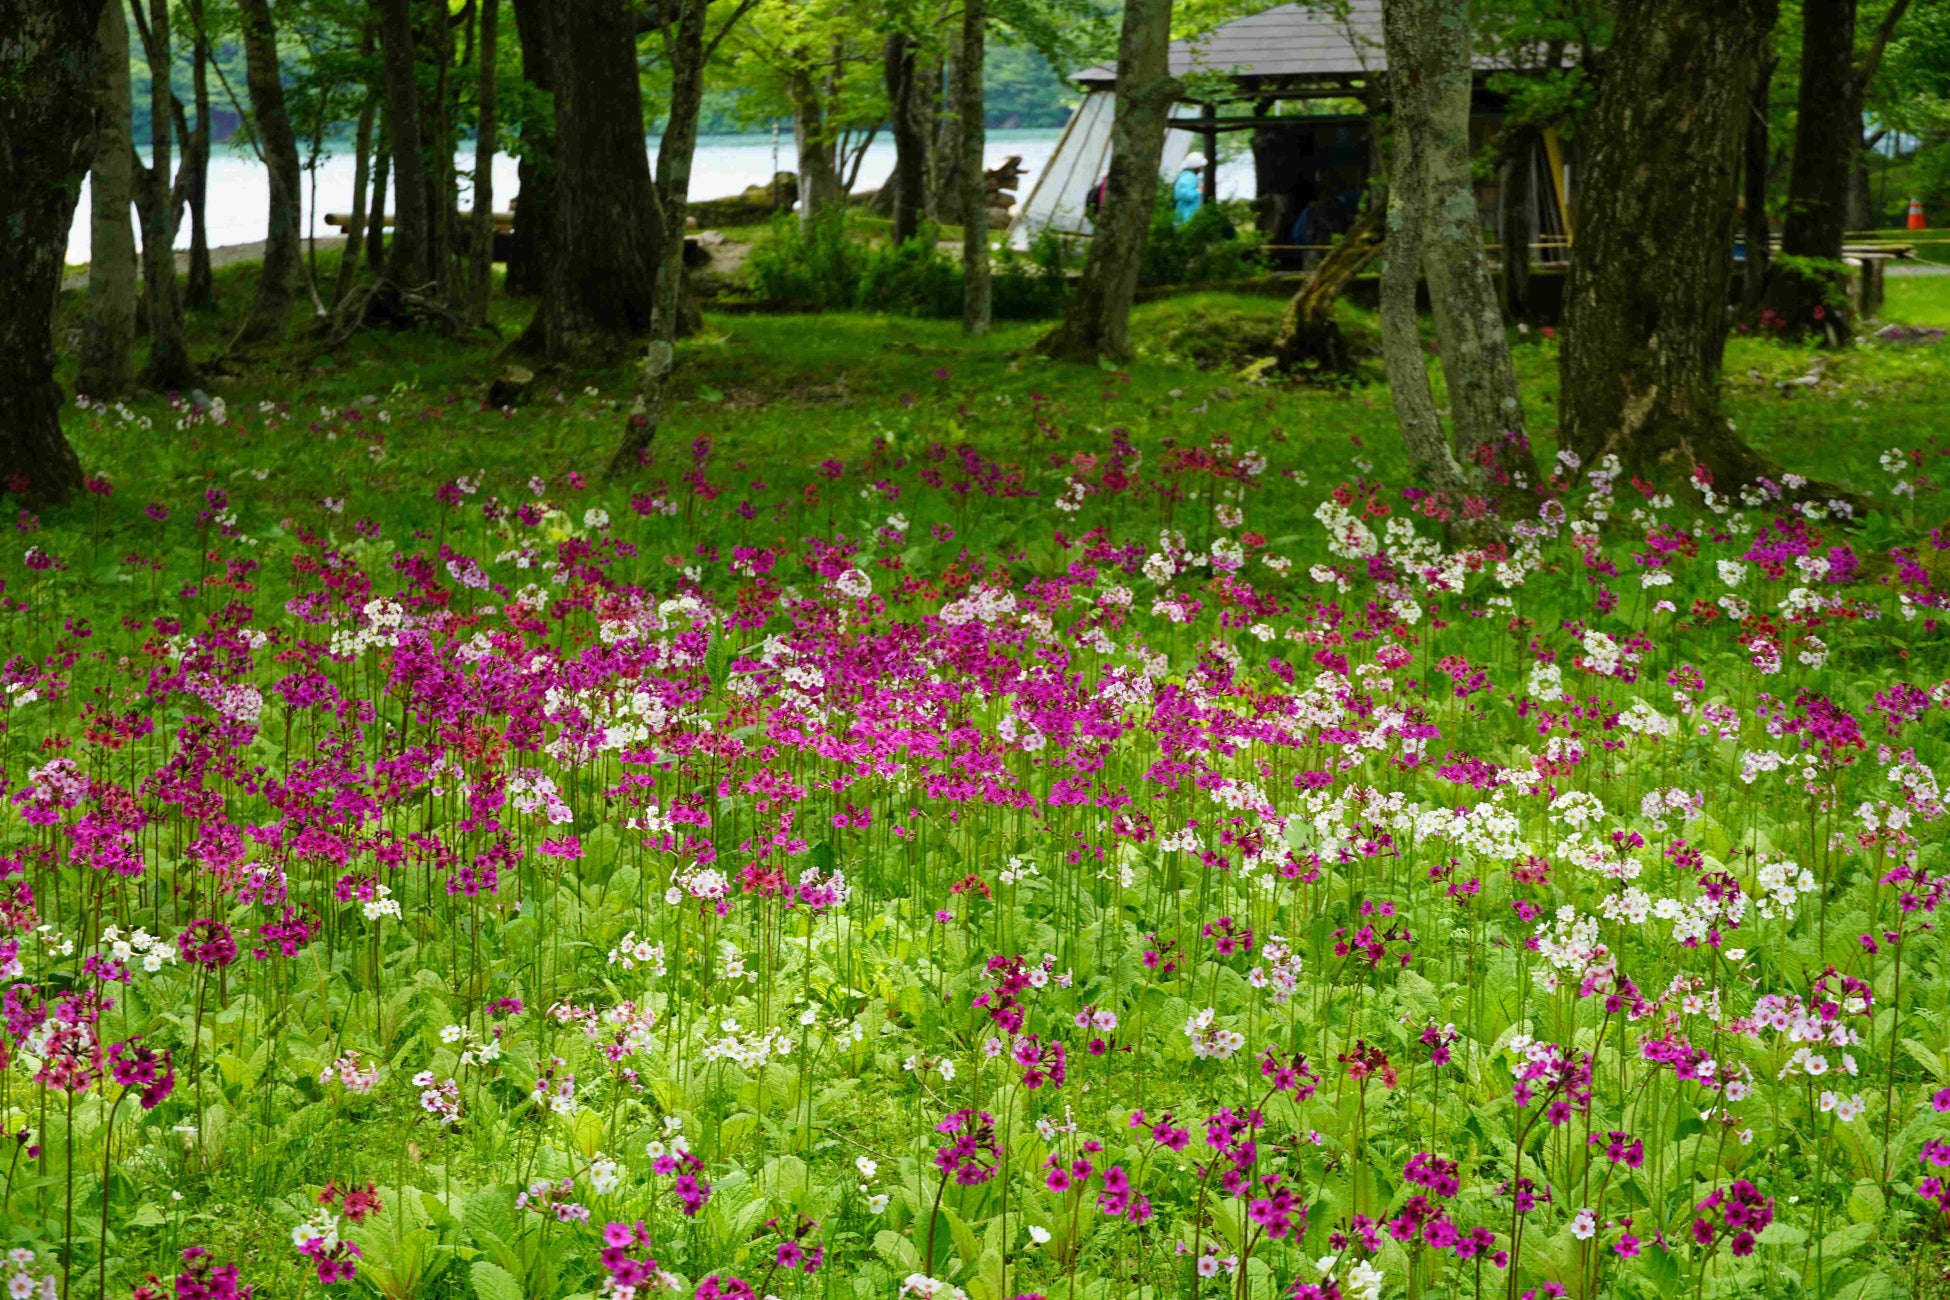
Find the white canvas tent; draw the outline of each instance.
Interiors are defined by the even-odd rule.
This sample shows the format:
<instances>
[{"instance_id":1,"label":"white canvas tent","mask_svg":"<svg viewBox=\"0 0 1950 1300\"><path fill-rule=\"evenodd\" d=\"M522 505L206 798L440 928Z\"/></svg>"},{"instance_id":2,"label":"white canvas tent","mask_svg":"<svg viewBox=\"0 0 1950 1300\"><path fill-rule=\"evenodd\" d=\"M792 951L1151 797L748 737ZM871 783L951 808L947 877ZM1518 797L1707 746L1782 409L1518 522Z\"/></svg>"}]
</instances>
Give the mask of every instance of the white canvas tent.
<instances>
[{"instance_id":1,"label":"white canvas tent","mask_svg":"<svg viewBox=\"0 0 1950 1300\"><path fill-rule=\"evenodd\" d=\"M1013 247L1023 249L1046 228L1064 236L1087 237L1093 230L1084 205L1089 192L1107 173L1110 158L1114 95L1109 87L1092 87L1070 118L1048 163L1041 169L1027 198L1020 204L1010 223L1008 238ZM1196 139L1186 131L1167 131L1160 173L1164 177L1175 177Z\"/></svg>"}]
</instances>

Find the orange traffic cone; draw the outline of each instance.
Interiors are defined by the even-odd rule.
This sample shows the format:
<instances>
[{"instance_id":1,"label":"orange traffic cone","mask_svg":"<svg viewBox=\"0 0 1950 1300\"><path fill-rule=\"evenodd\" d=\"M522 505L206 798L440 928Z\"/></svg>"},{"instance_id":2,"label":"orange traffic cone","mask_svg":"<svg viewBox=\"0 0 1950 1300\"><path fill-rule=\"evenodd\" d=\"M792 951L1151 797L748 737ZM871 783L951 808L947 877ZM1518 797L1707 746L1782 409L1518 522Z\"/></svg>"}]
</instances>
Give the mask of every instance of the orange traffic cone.
<instances>
[{"instance_id":1,"label":"orange traffic cone","mask_svg":"<svg viewBox=\"0 0 1950 1300\"><path fill-rule=\"evenodd\" d=\"M1912 198L1909 204L1907 219L1907 228L1911 230L1926 230L1925 214L1920 199Z\"/></svg>"}]
</instances>

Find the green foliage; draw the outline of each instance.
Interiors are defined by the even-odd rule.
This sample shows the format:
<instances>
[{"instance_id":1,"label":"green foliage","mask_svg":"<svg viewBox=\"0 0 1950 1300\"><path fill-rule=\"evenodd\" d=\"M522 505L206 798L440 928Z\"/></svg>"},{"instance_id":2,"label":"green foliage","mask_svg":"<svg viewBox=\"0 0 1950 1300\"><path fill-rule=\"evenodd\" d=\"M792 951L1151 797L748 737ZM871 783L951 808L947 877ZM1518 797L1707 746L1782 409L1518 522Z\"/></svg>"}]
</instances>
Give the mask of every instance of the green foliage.
<instances>
[{"instance_id":1,"label":"green foliage","mask_svg":"<svg viewBox=\"0 0 1950 1300\"><path fill-rule=\"evenodd\" d=\"M1175 221L1169 186L1161 184L1147 237L1139 279L1143 285L1194 285L1243 279L1264 270L1258 252L1261 239L1244 204L1223 202L1203 204L1182 226Z\"/></svg>"},{"instance_id":2,"label":"green foliage","mask_svg":"<svg viewBox=\"0 0 1950 1300\"><path fill-rule=\"evenodd\" d=\"M751 287L761 300L778 306L802 309L851 307L857 300L868 251L850 235L846 209L835 206L808 223L789 213L775 218L769 233L753 246L745 265Z\"/></svg>"}]
</instances>

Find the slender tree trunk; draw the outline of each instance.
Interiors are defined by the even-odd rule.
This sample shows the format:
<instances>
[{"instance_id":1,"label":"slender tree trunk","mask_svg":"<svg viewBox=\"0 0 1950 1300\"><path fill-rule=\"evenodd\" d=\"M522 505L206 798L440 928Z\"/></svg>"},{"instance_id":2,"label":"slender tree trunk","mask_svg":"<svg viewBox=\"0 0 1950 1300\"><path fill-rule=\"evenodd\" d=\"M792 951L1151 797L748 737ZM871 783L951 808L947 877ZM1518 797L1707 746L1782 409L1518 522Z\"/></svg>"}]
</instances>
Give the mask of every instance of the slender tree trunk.
<instances>
[{"instance_id":1,"label":"slender tree trunk","mask_svg":"<svg viewBox=\"0 0 1950 1300\"><path fill-rule=\"evenodd\" d=\"M427 138L425 182L428 196L430 245L429 256L438 295L443 304L465 306L464 263L459 251L462 246L458 222L458 181L454 161L457 152L454 122L454 96L452 72L454 63L453 28L446 0L435 0L429 19L434 35L432 51L436 72L431 105L422 104Z\"/></svg>"},{"instance_id":2,"label":"slender tree trunk","mask_svg":"<svg viewBox=\"0 0 1950 1300\"><path fill-rule=\"evenodd\" d=\"M1078 287L1059 326L1039 342L1037 349L1045 355L1088 362L1106 359L1119 364L1130 358L1129 318L1157 192L1167 117L1181 87L1169 74L1171 0L1127 0L1123 11L1115 89L1116 103L1106 195Z\"/></svg>"},{"instance_id":3,"label":"slender tree trunk","mask_svg":"<svg viewBox=\"0 0 1950 1300\"><path fill-rule=\"evenodd\" d=\"M1846 224L1849 231L1869 231L1877 228L1879 223L1873 200L1871 179L1868 162L1874 146L1866 132L1860 132L1850 170Z\"/></svg>"},{"instance_id":4,"label":"slender tree trunk","mask_svg":"<svg viewBox=\"0 0 1950 1300\"><path fill-rule=\"evenodd\" d=\"M369 271L376 276L383 276L387 265L388 239L386 227L392 151L389 131L385 124L382 106L371 188L371 200L369 204L365 250Z\"/></svg>"},{"instance_id":5,"label":"slender tree trunk","mask_svg":"<svg viewBox=\"0 0 1950 1300\"><path fill-rule=\"evenodd\" d=\"M139 274L132 215L133 193L132 87L129 72L130 50L126 15L119 0L100 5L101 84L98 94L98 139L95 147L91 189L88 313L82 335L78 392L97 400L121 395L131 386Z\"/></svg>"},{"instance_id":6,"label":"slender tree trunk","mask_svg":"<svg viewBox=\"0 0 1950 1300\"><path fill-rule=\"evenodd\" d=\"M896 245L916 236L925 203L927 156L927 138L916 115L917 83L916 41L904 31L895 31L888 36L884 52L884 82L890 105L890 116L896 151L895 169L888 183L891 193L892 240Z\"/></svg>"},{"instance_id":7,"label":"slender tree trunk","mask_svg":"<svg viewBox=\"0 0 1950 1300\"><path fill-rule=\"evenodd\" d=\"M951 224L960 218L960 174L963 157L960 139L961 117L956 108L960 71L960 32L958 27L953 34L949 49L925 89L931 120L933 145L932 152L933 169L927 209L939 224Z\"/></svg>"},{"instance_id":8,"label":"slender tree trunk","mask_svg":"<svg viewBox=\"0 0 1950 1300\"><path fill-rule=\"evenodd\" d=\"M473 212L471 238L470 318L479 323L487 322L492 276L494 233L494 195L492 168L498 140L497 101L498 94L497 67L499 0L478 0L480 8L478 116L473 189Z\"/></svg>"},{"instance_id":9,"label":"slender tree trunk","mask_svg":"<svg viewBox=\"0 0 1950 1300\"><path fill-rule=\"evenodd\" d=\"M142 257L149 336L148 354L139 377L144 384L159 391L186 391L201 382L188 352L175 265L174 247L179 201L172 178L173 100L170 90L171 45L168 0L149 0L148 20L140 28L151 78L151 161L147 167L136 166L138 211L142 234Z\"/></svg>"},{"instance_id":10,"label":"slender tree trunk","mask_svg":"<svg viewBox=\"0 0 1950 1300\"><path fill-rule=\"evenodd\" d=\"M523 114L519 131L518 192L513 204L514 221L503 288L509 296L531 296L540 291L544 250L542 234L548 227L553 175L553 141L540 114L530 111ZM549 19L544 0L512 0L521 50L523 80L541 95L552 96L548 52Z\"/></svg>"},{"instance_id":11,"label":"slender tree trunk","mask_svg":"<svg viewBox=\"0 0 1950 1300\"><path fill-rule=\"evenodd\" d=\"M1348 284L1381 254L1384 246L1383 204L1375 201L1316 266L1289 303L1273 351L1279 370L1321 378L1345 375L1353 370L1354 354L1336 318L1335 305ZM1410 280L1410 317L1412 322L1414 280Z\"/></svg>"},{"instance_id":12,"label":"slender tree trunk","mask_svg":"<svg viewBox=\"0 0 1950 1300\"><path fill-rule=\"evenodd\" d=\"M1509 127L1511 138L1506 144L1501 192L1500 229L1503 311L1510 324L1526 319L1531 263L1531 246L1537 235L1536 220L1535 157L1538 133L1532 126Z\"/></svg>"},{"instance_id":13,"label":"slender tree trunk","mask_svg":"<svg viewBox=\"0 0 1950 1300\"><path fill-rule=\"evenodd\" d=\"M1770 113L1772 80L1779 61L1769 52L1760 61L1749 96L1742 150L1745 261L1743 299L1746 309L1756 310L1764 292L1771 253L1771 230L1767 214L1768 191L1771 168Z\"/></svg>"},{"instance_id":14,"label":"slender tree trunk","mask_svg":"<svg viewBox=\"0 0 1950 1300\"><path fill-rule=\"evenodd\" d=\"M984 167L985 135L984 95L986 0L964 0L957 110L961 120L962 170L961 176L964 272L964 303L962 331L965 336L976 337L987 335L992 311L986 176Z\"/></svg>"},{"instance_id":15,"label":"slender tree trunk","mask_svg":"<svg viewBox=\"0 0 1950 1300\"><path fill-rule=\"evenodd\" d=\"M215 305L214 280L207 231L208 171L213 138L208 83L210 49L205 27L202 0L187 0L186 9L192 24L192 103L196 116L195 129L183 131L184 164L189 174L188 199L191 227L188 273L182 301L187 309L201 310Z\"/></svg>"},{"instance_id":16,"label":"slender tree trunk","mask_svg":"<svg viewBox=\"0 0 1950 1300\"><path fill-rule=\"evenodd\" d=\"M394 225L387 275L401 290L420 290L436 280L432 257L432 215L428 201L422 113L416 78L416 40L409 0L376 0L380 18L380 35L387 87L387 128L392 150Z\"/></svg>"},{"instance_id":17,"label":"slender tree trunk","mask_svg":"<svg viewBox=\"0 0 1950 1300\"><path fill-rule=\"evenodd\" d=\"M1783 259L1816 259L1821 265L1811 268L1801 261L1779 261L1772 267L1764 302L1768 323L1792 333L1813 332L1838 343L1847 341L1847 307L1839 268L1847 225L1849 176L1860 135L1861 102L1855 95L1854 43L1858 0L1804 0L1800 81L1792 165L1782 239Z\"/></svg>"},{"instance_id":18,"label":"slender tree trunk","mask_svg":"<svg viewBox=\"0 0 1950 1300\"><path fill-rule=\"evenodd\" d=\"M240 345L281 337L287 328L299 278L303 224L302 173L297 142L287 111L280 74L276 32L268 0L237 0L245 53L248 91L257 134L269 175L269 202L265 251L255 294L234 342Z\"/></svg>"},{"instance_id":19,"label":"slender tree trunk","mask_svg":"<svg viewBox=\"0 0 1950 1300\"><path fill-rule=\"evenodd\" d=\"M809 228L822 212L843 199L843 188L837 164L836 145L819 88L808 71L796 68L790 75L788 83L792 106L799 189L799 215L802 228Z\"/></svg>"},{"instance_id":20,"label":"slender tree trunk","mask_svg":"<svg viewBox=\"0 0 1950 1300\"><path fill-rule=\"evenodd\" d=\"M1384 0L1383 10L1398 147L1420 154L1421 179L1426 189L1422 267L1428 286L1451 412L1453 444L1458 461L1480 467L1506 515L1525 513L1536 477L1501 309L1486 255L1472 177L1469 129L1472 77L1472 41L1468 0Z\"/></svg>"},{"instance_id":21,"label":"slender tree trunk","mask_svg":"<svg viewBox=\"0 0 1950 1300\"><path fill-rule=\"evenodd\" d=\"M82 486L81 465L61 429L62 393L56 382L53 324L69 231L98 136L103 68L102 0L0 0L0 103L0 225L0 358L0 486L32 504L60 502Z\"/></svg>"},{"instance_id":22,"label":"slender tree trunk","mask_svg":"<svg viewBox=\"0 0 1950 1300\"><path fill-rule=\"evenodd\" d=\"M1722 502L1767 468L1730 430L1719 410L1719 375L1725 338L1738 164L1758 57L1777 16L1777 0L1624 0L1607 57L1607 73L1586 139L1578 239L1570 273L1560 379L1564 445L1590 463L1615 454L1627 473L1671 478L1702 473Z\"/></svg>"},{"instance_id":23,"label":"slender tree trunk","mask_svg":"<svg viewBox=\"0 0 1950 1300\"><path fill-rule=\"evenodd\" d=\"M708 0L681 0L675 27L666 29L672 75L671 99L667 123L659 144L656 186L663 219L663 242L659 254L653 328L655 337L668 342L695 332L697 308L687 293L684 256L690 186L709 55L705 40Z\"/></svg>"},{"instance_id":24,"label":"slender tree trunk","mask_svg":"<svg viewBox=\"0 0 1950 1300\"><path fill-rule=\"evenodd\" d=\"M331 303L333 307L342 302L353 286L365 241L377 95L369 89L363 101L355 130L354 150L355 166L352 209L340 258ZM370 32L362 38L362 52L370 53Z\"/></svg>"},{"instance_id":25,"label":"slender tree trunk","mask_svg":"<svg viewBox=\"0 0 1950 1300\"><path fill-rule=\"evenodd\" d=\"M658 259L663 247L664 220L645 149L642 102L635 46L636 16L629 0L580 0L553 10L548 40L555 105L554 185L540 305L518 348L553 361L585 355L611 359L628 354L652 324Z\"/></svg>"}]
</instances>

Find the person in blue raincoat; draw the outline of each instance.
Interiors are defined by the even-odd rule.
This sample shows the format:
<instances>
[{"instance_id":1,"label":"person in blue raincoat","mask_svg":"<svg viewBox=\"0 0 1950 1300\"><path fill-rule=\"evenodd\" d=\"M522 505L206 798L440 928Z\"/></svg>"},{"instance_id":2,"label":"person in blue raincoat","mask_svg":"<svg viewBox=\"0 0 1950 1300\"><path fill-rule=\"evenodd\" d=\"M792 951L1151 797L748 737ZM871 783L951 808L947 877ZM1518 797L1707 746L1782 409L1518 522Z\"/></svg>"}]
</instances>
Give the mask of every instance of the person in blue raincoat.
<instances>
[{"instance_id":1,"label":"person in blue raincoat","mask_svg":"<svg viewBox=\"0 0 1950 1300\"><path fill-rule=\"evenodd\" d=\"M1203 204L1203 183L1201 173L1209 162L1201 152L1193 151L1186 156L1175 182L1173 190L1175 223L1181 225L1188 221Z\"/></svg>"}]
</instances>

